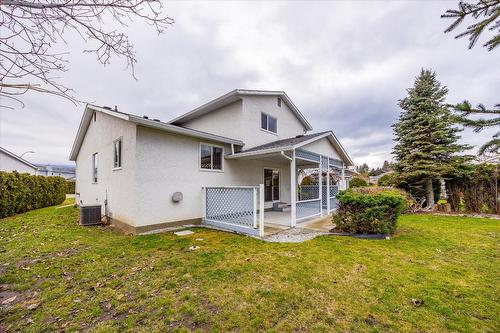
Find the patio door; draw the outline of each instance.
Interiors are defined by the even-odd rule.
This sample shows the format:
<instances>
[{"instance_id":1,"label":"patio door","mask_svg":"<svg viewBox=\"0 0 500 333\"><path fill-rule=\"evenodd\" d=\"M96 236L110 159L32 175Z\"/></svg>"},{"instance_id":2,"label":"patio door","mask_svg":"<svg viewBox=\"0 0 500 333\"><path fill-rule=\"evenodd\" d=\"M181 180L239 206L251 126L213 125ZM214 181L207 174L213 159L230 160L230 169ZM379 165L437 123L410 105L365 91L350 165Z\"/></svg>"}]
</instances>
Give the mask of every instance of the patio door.
<instances>
[{"instance_id":1,"label":"patio door","mask_svg":"<svg viewBox=\"0 0 500 333\"><path fill-rule=\"evenodd\" d=\"M280 174L279 169L269 168L264 168L264 200L267 202L280 201Z\"/></svg>"}]
</instances>

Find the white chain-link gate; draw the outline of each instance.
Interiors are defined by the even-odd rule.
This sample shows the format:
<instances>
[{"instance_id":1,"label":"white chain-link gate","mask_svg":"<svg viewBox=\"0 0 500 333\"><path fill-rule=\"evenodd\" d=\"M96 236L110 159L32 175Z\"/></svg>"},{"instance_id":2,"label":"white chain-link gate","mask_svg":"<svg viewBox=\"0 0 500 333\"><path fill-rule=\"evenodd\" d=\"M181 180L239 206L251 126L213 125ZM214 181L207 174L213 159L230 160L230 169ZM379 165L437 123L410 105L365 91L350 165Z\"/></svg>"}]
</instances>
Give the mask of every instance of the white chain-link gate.
<instances>
[{"instance_id":1,"label":"white chain-link gate","mask_svg":"<svg viewBox=\"0 0 500 333\"><path fill-rule=\"evenodd\" d=\"M224 229L262 237L264 234L264 220L263 187L263 183L259 186L233 186L207 187L203 188L203 223Z\"/></svg>"}]
</instances>

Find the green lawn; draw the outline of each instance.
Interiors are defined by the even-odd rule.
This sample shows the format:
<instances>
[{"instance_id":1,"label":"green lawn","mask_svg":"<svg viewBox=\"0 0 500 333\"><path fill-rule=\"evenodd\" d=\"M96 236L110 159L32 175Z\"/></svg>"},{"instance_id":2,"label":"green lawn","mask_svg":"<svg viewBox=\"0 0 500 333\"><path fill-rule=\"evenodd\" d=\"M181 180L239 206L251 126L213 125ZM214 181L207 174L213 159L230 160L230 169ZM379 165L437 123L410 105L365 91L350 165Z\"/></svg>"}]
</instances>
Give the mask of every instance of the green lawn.
<instances>
[{"instance_id":1,"label":"green lawn","mask_svg":"<svg viewBox=\"0 0 500 333\"><path fill-rule=\"evenodd\" d=\"M0 282L3 299L18 297L0 310L0 331L83 331L87 330L105 332L131 330L136 331L289 332L371 331L376 332L500 332L499 284L500 280L499 250L500 220L420 215L401 216L397 235L392 240L363 240L346 237L325 236L299 244L269 243L238 235L198 228L193 236L177 237L170 233L135 237L121 235L100 227L82 227L77 225L78 211L72 207L57 209L51 207L0 220ZM418 307L412 304L412 299L422 300L424 304ZM200 245L200 250L187 251L191 245Z\"/></svg>"}]
</instances>

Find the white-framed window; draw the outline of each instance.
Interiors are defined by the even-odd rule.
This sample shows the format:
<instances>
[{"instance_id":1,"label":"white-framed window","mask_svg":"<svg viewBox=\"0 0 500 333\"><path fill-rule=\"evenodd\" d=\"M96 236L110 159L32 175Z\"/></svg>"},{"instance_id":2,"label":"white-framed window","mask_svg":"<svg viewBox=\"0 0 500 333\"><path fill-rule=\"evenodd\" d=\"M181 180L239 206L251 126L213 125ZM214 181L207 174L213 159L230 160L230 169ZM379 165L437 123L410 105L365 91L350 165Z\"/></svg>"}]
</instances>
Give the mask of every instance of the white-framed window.
<instances>
[{"instance_id":1,"label":"white-framed window","mask_svg":"<svg viewBox=\"0 0 500 333\"><path fill-rule=\"evenodd\" d=\"M92 178L94 183L97 183L98 181L98 153L94 153L92 156Z\"/></svg>"},{"instance_id":2,"label":"white-framed window","mask_svg":"<svg viewBox=\"0 0 500 333\"><path fill-rule=\"evenodd\" d=\"M264 130L269 131L275 133L277 133L277 120L276 118L271 116L264 113L261 113L261 128Z\"/></svg>"},{"instance_id":3,"label":"white-framed window","mask_svg":"<svg viewBox=\"0 0 500 333\"><path fill-rule=\"evenodd\" d=\"M114 162L113 167L114 169L121 168L122 166L122 138L119 138L113 142L114 152Z\"/></svg>"},{"instance_id":4,"label":"white-framed window","mask_svg":"<svg viewBox=\"0 0 500 333\"><path fill-rule=\"evenodd\" d=\"M209 144L201 143L200 146L200 170L208 170L223 171L223 147L213 145Z\"/></svg>"}]
</instances>

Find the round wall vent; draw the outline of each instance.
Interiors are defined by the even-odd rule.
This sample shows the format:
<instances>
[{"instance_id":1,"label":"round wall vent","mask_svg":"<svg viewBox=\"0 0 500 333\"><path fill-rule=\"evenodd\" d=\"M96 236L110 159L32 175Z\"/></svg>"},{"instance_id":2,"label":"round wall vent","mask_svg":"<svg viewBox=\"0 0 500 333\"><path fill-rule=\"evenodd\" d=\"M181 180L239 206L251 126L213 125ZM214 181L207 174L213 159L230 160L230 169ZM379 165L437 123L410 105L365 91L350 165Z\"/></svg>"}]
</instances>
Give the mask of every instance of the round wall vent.
<instances>
[{"instance_id":1,"label":"round wall vent","mask_svg":"<svg viewBox=\"0 0 500 333\"><path fill-rule=\"evenodd\" d=\"M182 201L183 197L183 196L182 192L176 192L174 193L173 193L172 197L172 201L176 203Z\"/></svg>"}]
</instances>

